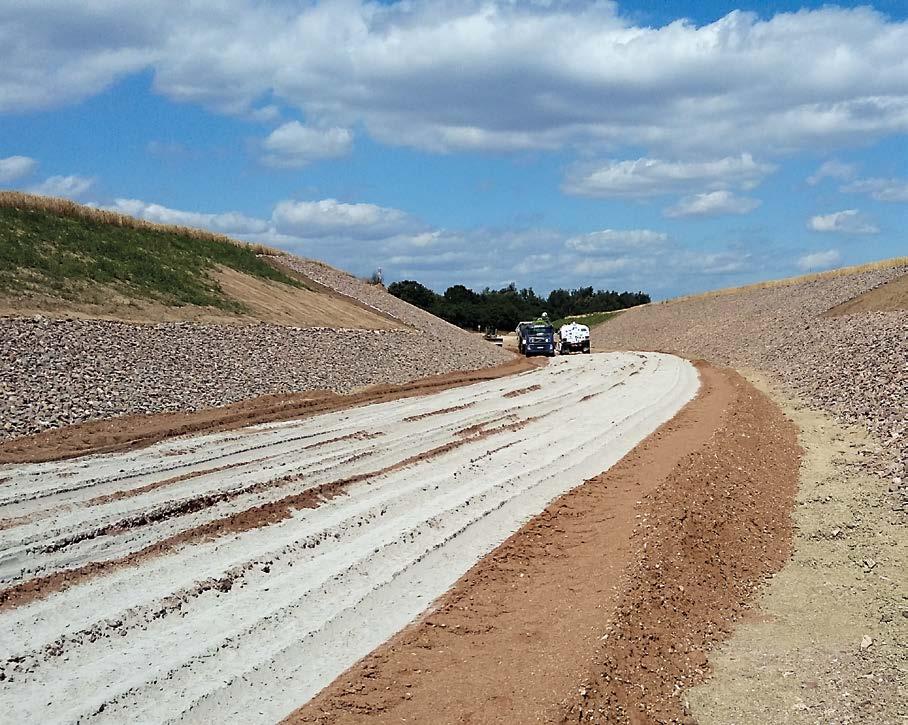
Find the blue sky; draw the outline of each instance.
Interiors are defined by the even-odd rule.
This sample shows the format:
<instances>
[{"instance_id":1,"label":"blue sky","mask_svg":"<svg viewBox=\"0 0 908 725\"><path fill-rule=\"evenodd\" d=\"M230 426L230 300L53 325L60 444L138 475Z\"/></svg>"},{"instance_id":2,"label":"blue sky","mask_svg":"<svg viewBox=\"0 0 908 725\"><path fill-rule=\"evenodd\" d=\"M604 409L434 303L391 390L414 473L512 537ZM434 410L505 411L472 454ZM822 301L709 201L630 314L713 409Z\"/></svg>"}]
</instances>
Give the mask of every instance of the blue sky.
<instances>
[{"instance_id":1,"label":"blue sky","mask_svg":"<svg viewBox=\"0 0 908 725\"><path fill-rule=\"evenodd\" d=\"M0 1L0 186L64 196L153 220L203 226L318 258L362 275L382 267L388 280L414 278L437 289L460 282L477 288L515 283L541 290L582 285L650 291L656 298L908 254L908 2L880 0L874 6L812 2L589 2L570 0L373 3L357 0L189 3L163 0Z\"/></svg>"}]
</instances>

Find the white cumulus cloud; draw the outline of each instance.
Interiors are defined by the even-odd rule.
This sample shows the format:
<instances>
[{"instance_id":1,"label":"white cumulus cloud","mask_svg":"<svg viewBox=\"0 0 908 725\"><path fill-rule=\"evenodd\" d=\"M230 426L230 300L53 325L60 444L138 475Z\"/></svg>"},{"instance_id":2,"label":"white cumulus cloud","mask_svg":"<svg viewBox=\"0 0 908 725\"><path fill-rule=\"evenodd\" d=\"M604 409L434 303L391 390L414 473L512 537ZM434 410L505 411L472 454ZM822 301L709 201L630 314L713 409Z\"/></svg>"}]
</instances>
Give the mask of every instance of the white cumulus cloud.
<instances>
[{"instance_id":1,"label":"white cumulus cloud","mask_svg":"<svg viewBox=\"0 0 908 725\"><path fill-rule=\"evenodd\" d=\"M668 239L667 234L646 229L636 229L624 230L607 229L569 238L565 243L567 249L586 254L600 254L604 255L620 253L630 251L644 251L656 248L664 244Z\"/></svg>"},{"instance_id":2,"label":"white cumulus cloud","mask_svg":"<svg viewBox=\"0 0 908 725\"><path fill-rule=\"evenodd\" d=\"M845 163L835 160L830 160L823 163L816 172L807 179L808 185L814 186L820 183L823 179L828 178L843 180L847 180L854 177L856 169L854 165Z\"/></svg>"},{"instance_id":3,"label":"white cumulus cloud","mask_svg":"<svg viewBox=\"0 0 908 725\"><path fill-rule=\"evenodd\" d=\"M849 209L828 214L813 216L808 222L808 229L819 232L831 232L857 235L876 234L880 231L878 227L868 220L857 209Z\"/></svg>"},{"instance_id":4,"label":"white cumulus cloud","mask_svg":"<svg viewBox=\"0 0 908 725\"><path fill-rule=\"evenodd\" d=\"M339 236L357 239L380 239L402 234L424 231L423 225L407 213L400 210L367 203L342 203L332 198L318 201L281 201L275 207L272 218L278 232L295 235L304 238L315 238Z\"/></svg>"},{"instance_id":5,"label":"white cumulus cloud","mask_svg":"<svg viewBox=\"0 0 908 725\"><path fill-rule=\"evenodd\" d=\"M153 75L155 91L172 99L250 118L273 106L298 109L312 126L350 128L360 124L379 141L434 150L553 148L569 145L636 146L668 158L683 150L705 153L827 148L908 132L908 22L892 19L870 7L844 8L833 6L763 17L738 10L703 26L683 19L659 27L637 23L614 2L516 2L509 0L380 3L369 0L326 0L301 3L222 0L214 4L171 0L42 1L5 3L0 31L0 112L20 112L69 104L93 95L127 75L146 70Z\"/></svg>"},{"instance_id":6,"label":"white cumulus cloud","mask_svg":"<svg viewBox=\"0 0 908 725\"><path fill-rule=\"evenodd\" d=\"M878 201L899 203L908 202L908 180L893 178L866 178L857 180L842 187L841 191L847 193L859 193L868 194Z\"/></svg>"},{"instance_id":7,"label":"white cumulus cloud","mask_svg":"<svg viewBox=\"0 0 908 725\"><path fill-rule=\"evenodd\" d=\"M812 271L826 269L833 267L840 261L841 257L840 253L834 249L810 253L801 256L796 263L798 268L803 271Z\"/></svg>"},{"instance_id":8,"label":"white cumulus cloud","mask_svg":"<svg viewBox=\"0 0 908 725\"><path fill-rule=\"evenodd\" d=\"M715 252L696 252L688 250L679 255L678 266L689 274L712 275L723 275L740 273L749 270L753 262L753 255L747 252L738 250Z\"/></svg>"},{"instance_id":9,"label":"white cumulus cloud","mask_svg":"<svg viewBox=\"0 0 908 725\"><path fill-rule=\"evenodd\" d=\"M748 197L739 196L728 190L720 190L699 194L681 199L677 204L665 210L664 215L671 218L700 216L701 217L731 215L742 215L752 212L762 204L760 200Z\"/></svg>"},{"instance_id":10,"label":"white cumulus cloud","mask_svg":"<svg viewBox=\"0 0 908 725\"><path fill-rule=\"evenodd\" d=\"M315 160L340 157L349 154L352 147L353 135L348 129L335 127L327 128L316 128L305 126L297 121L291 121L275 129L262 143L263 154L262 161L268 165L276 167L301 167Z\"/></svg>"},{"instance_id":11,"label":"white cumulus cloud","mask_svg":"<svg viewBox=\"0 0 908 725\"><path fill-rule=\"evenodd\" d=\"M612 259L598 259L582 258L576 261L574 268L574 273L581 278L586 277L587 279L601 277L608 279L617 273L622 272L638 265L639 261L632 258L623 257Z\"/></svg>"},{"instance_id":12,"label":"white cumulus cloud","mask_svg":"<svg viewBox=\"0 0 908 725\"><path fill-rule=\"evenodd\" d=\"M669 161L651 158L607 162L598 164L585 163L576 165L569 170L562 189L568 194L599 198L642 198L689 190L693 187L724 189L731 187L752 188L775 168L771 164L756 162L750 154L744 153L740 155L704 161Z\"/></svg>"},{"instance_id":13,"label":"white cumulus cloud","mask_svg":"<svg viewBox=\"0 0 908 725\"><path fill-rule=\"evenodd\" d=\"M56 175L47 178L42 182L27 189L33 193L48 196L78 199L91 189L94 184L93 178L76 175Z\"/></svg>"},{"instance_id":14,"label":"white cumulus cloud","mask_svg":"<svg viewBox=\"0 0 908 725\"><path fill-rule=\"evenodd\" d=\"M442 230L429 228L411 215L396 209L365 203L342 203L332 199L306 202L284 200L275 205L269 218L259 218L235 211L213 213L177 209L139 199L119 198L112 203L94 206L158 223L201 228L233 236L289 249L298 249L317 258L332 256L337 261L337 254L351 255L348 261L361 262L365 251L363 242L370 242L368 253L372 254L379 247L390 256L401 249L417 250L431 256L453 239L461 239Z\"/></svg>"},{"instance_id":15,"label":"white cumulus cloud","mask_svg":"<svg viewBox=\"0 0 908 725\"><path fill-rule=\"evenodd\" d=\"M157 223L202 228L229 235L245 235L263 233L269 230L270 224L267 220L251 218L238 212L214 213L207 213L178 210L154 203L150 203L135 199L121 199L116 199L114 203L103 208Z\"/></svg>"},{"instance_id":16,"label":"white cumulus cloud","mask_svg":"<svg viewBox=\"0 0 908 725\"><path fill-rule=\"evenodd\" d=\"M0 158L0 183L8 183L20 179L29 175L37 168L37 161L29 157L16 155L4 158Z\"/></svg>"}]
</instances>

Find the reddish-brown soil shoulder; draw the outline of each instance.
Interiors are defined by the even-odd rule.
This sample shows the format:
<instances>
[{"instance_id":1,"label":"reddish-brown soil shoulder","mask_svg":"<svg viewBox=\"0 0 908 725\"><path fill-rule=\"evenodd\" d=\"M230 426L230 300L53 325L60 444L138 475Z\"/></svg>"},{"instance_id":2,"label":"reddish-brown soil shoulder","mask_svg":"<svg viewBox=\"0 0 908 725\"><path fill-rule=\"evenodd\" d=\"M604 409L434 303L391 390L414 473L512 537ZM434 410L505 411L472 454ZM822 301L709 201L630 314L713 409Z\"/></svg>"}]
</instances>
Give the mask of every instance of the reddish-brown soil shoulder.
<instances>
[{"instance_id":1,"label":"reddish-brown soil shoulder","mask_svg":"<svg viewBox=\"0 0 908 725\"><path fill-rule=\"evenodd\" d=\"M732 398L706 444L690 452L644 501L635 542L642 554L628 573L629 584L595 654L589 676L566 698L562 722L592 721L645 723L680 721L683 717L683 690L709 675L709 650L730 633L734 623L750 605L757 587L769 576L777 572L791 556L792 538L791 518L802 452L797 441L797 428L773 402L735 372L722 371L733 387Z\"/></svg>"}]
</instances>

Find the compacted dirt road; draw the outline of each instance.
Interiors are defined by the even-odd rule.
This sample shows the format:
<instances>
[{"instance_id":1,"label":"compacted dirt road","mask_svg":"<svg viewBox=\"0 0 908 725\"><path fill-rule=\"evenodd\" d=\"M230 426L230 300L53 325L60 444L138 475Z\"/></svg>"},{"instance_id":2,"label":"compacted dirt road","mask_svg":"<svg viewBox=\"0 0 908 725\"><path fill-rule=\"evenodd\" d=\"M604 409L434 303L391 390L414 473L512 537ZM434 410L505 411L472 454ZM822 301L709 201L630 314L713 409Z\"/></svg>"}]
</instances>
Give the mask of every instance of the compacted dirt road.
<instances>
[{"instance_id":1,"label":"compacted dirt road","mask_svg":"<svg viewBox=\"0 0 908 725\"><path fill-rule=\"evenodd\" d=\"M691 723L686 696L689 687L707 678L714 648L742 618L749 616L754 591L780 568L789 555L792 536L791 513L800 457L795 426L773 402L733 371L698 363L701 385L696 398L607 471L559 497L465 574L425 615L353 666L286 721L324 725L376 725L432 722L440 725L537 723ZM769 723L765 717L741 721Z\"/></svg>"},{"instance_id":2,"label":"compacted dirt road","mask_svg":"<svg viewBox=\"0 0 908 725\"><path fill-rule=\"evenodd\" d=\"M471 567L562 494L612 466L692 399L700 386L696 368L680 358L654 353L616 353L557 359L544 368L423 397L385 402L291 421L168 441L141 450L48 463L0 466L0 709L12 721L275 722L308 701L341 673L415 619Z\"/></svg>"}]
</instances>

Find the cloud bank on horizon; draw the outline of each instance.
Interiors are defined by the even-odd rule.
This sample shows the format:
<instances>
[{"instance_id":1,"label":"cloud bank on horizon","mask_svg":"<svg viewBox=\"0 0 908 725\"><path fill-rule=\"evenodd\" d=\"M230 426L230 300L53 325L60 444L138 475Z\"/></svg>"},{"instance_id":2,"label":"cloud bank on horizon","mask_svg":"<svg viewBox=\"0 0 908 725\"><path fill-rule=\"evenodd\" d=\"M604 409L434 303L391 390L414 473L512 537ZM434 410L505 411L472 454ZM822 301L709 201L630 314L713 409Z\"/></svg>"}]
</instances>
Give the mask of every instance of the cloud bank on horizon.
<instances>
[{"instance_id":1,"label":"cloud bank on horizon","mask_svg":"<svg viewBox=\"0 0 908 725\"><path fill-rule=\"evenodd\" d=\"M805 7L779 2L785 11L766 16L720 3L676 3L678 17L647 16L649 3L621 2L472 0L387 3L341 0L314 2L96 0L90 4L47 0L34 4L8 3L0 23L0 185L97 203L151 220L197 225L286 247L364 275L380 265L388 278L414 278L438 289L447 285L595 286L648 289L657 297L908 253L904 232L908 206L908 21L898 5Z\"/></svg>"}]
</instances>

